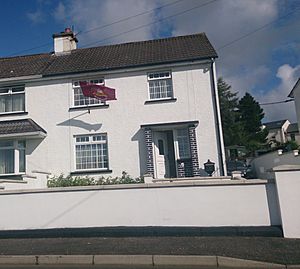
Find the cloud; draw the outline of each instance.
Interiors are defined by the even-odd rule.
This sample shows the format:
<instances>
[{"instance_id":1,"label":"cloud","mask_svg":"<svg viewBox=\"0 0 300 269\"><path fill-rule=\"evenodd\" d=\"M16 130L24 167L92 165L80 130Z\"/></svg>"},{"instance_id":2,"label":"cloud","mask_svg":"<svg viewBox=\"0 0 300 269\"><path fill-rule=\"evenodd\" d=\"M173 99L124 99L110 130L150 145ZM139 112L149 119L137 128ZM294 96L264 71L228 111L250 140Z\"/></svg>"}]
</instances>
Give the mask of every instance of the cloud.
<instances>
[{"instance_id":1,"label":"cloud","mask_svg":"<svg viewBox=\"0 0 300 269\"><path fill-rule=\"evenodd\" d=\"M65 24L66 20L65 22L66 14L65 5L61 2L60 1L58 5L55 9L53 13L53 15L55 19L56 20L61 22L62 20Z\"/></svg>"},{"instance_id":2,"label":"cloud","mask_svg":"<svg viewBox=\"0 0 300 269\"><path fill-rule=\"evenodd\" d=\"M289 99L287 98L292 88L300 76L300 65L293 67L288 64L284 64L278 68L276 75L280 80L280 84L276 87L267 93L266 94L262 94L258 96L258 100L262 103L266 103L279 101ZM267 118L268 121L282 119L288 119L293 122L297 120L296 117L294 103L292 102L288 102L290 103L273 105L263 106L265 112L268 117Z\"/></svg>"},{"instance_id":3,"label":"cloud","mask_svg":"<svg viewBox=\"0 0 300 269\"><path fill-rule=\"evenodd\" d=\"M40 10L38 10L34 12L28 12L26 15L26 16L31 22L35 24L44 23L45 21L45 15L42 10L38 9Z\"/></svg>"},{"instance_id":4,"label":"cloud","mask_svg":"<svg viewBox=\"0 0 300 269\"><path fill-rule=\"evenodd\" d=\"M150 23L155 19L155 13L150 13L127 20L120 23L113 24L108 27L104 27L97 30L85 33L85 31L107 25L123 19L155 8L157 3L155 1L139 0L129 0L125 1L119 0L106 0L102 1L94 0L77 0L66 2L64 6L62 2L56 7L55 18L63 22L67 22L75 26L75 31L83 32L78 35L80 46L106 39L105 42L99 42L94 45L98 45L110 43L117 43L131 41L151 39L153 35L151 27L146 27L139 30L120 35L118 35L138 26ZM116 37L109 39L112 36Z\"/></svg>"}]
</instances>

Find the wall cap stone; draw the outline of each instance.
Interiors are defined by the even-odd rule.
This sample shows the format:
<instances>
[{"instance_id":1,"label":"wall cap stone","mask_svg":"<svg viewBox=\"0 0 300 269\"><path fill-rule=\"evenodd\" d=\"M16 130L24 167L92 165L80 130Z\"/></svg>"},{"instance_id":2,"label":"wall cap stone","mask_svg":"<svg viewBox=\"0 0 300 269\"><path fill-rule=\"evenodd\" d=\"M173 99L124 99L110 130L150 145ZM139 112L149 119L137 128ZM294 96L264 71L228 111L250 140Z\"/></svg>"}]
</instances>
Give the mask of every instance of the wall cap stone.
<instances>
[{"instance_id":1,"label":"wall cap stone","mask_svg":"<svg viewBox=\"0 0 300 269\"><path fill-rule=\"evenodd\" d=\"M295 171L300 171L300 165L279 165L281 166L272 167L274 168L270 169L270 172L280 172Z\"/></svg>"}]
</instances>

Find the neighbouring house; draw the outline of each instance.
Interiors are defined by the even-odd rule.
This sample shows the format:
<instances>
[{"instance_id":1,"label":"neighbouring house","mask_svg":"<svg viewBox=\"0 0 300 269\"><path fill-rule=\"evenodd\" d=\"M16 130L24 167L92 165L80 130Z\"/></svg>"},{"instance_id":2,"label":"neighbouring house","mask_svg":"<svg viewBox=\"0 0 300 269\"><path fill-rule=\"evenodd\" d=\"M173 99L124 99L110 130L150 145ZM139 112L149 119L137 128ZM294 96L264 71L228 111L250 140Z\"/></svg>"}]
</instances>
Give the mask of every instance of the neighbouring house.
<instances>
[{"instance_id":1,"label":"neighbouring house","mask_svg":"<svg viewBox=\"0 0 300 269\"><path fill-rule=\"evenodd\" d=\"M294 140L300 143L300 128L299 130L300 124L299 125L300 117L300 78L299 78L292 89L289 95L287 96L294 99L296 113L297 119L297 123L294 124L289 131L290 135L290 140Z\"/></svg>"},{"instance_id":2,"label":"neighbouring house","mask_svg":"<svg viewBox=\"0 0 300 269\"><path fill-rule=\"evenodd\" d=\"M216 78L215 61L217 54L204 33L145 41L78 49L76 36L68 27L64 32L53 35L54 43L54 52L5 58L0 58L0 182L38 182L41 175L52 174L102 176L120 176L123 170L135 177L150 174L153 178L192 177L205 175L204 164L208 159L216 164L216 176L226 174L225 161L218 100L216 88ZM78 81L86 81L107 86L116 89L117 100L104 102L83 95Z\"/></svg>"},{"instance_id":3,"label":"neighbouring house","mask_svg":"<svg viewBox=\"0 0 300 269\"><path fill-rule=\"evenodd\" d=\"M282 144L286 142L287 140L287 130L290 124L290 122L286 119L283 120L280 120L264 123L263 126L265 129L266 127L269 132L267 137L267 141L270 143L271 147L276 145L278 143Z\"/></svg>"},{"instance_id":4,"label":"neighbouring house","mask_svg":"<svg viewBox=\"0 0 300 269\"><path fill-rule=\"evenodd\" d=\"M290 141L296 141L300 146L300 137L298 123L292 123L288 126L287 131L287 140Z\"/></svg>"}]
</instances>

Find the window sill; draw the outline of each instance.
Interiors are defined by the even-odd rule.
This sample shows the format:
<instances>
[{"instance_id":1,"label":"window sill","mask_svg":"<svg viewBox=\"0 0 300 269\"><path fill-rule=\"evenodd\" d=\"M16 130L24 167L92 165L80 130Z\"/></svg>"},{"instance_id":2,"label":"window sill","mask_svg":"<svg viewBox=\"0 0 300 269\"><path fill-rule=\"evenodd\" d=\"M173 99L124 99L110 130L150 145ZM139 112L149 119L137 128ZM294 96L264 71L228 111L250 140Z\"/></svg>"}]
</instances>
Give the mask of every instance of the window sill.
<instances>
[{"instance_id":1,"label":"window sill","mask_svg":"<svg viewBox=\"0 0 300 269\"><path fill-rule=\"evenodd\" d=\"M167 99L161 99L149 100L145 101L144 105L145 104L160 103L176 102L177 100L177 98L171 98Z\"/></svg>"},{"instance_id":2,"label":"window sill","mask_svg":"<svg viewBox=\"0 0 300 269\"><path fill-rule=\"evenodd\" d=\"M28 115L28 112L9 112L5 113L0 113L0 117L11 116L17 116L24 115Z\"/></svg>"},{"instance_id":3,"label":"window sill","mask_svg":"<svg viewBox=\"0 0 300 269\"><path fill-rule=\"evenodd\" d=\"M14 180L23 180L23 175L25 174L3 174L1 175L0 176L0 180L7 180L5 179Z\"/></svg>"},{"instance_id":4,"label":"window sill","mask_svg":"<svg viewBox=\"0 0 300 269\"><path fill-rule=\"evenodd\" d=\"M70 172L70 175L74 175L89 174L97 174L112 173L112 170L108 169L103 170L99 170L95 169L97 170L90 170L74 171Z\"/></svg>"},{"instance_id":5,"label":"window sill","mask_svg":"<svg viewBox=\"0 0 300 269\"><path fill-rule=\"evenodd\" d=\"M99 105L91 106L85 106L71 107L70 106L69 111L86 110L99 109L99 108L101 109L105 109L109 107L109 105L107 104L103 105Z\"/></svg>"}]
</instances>

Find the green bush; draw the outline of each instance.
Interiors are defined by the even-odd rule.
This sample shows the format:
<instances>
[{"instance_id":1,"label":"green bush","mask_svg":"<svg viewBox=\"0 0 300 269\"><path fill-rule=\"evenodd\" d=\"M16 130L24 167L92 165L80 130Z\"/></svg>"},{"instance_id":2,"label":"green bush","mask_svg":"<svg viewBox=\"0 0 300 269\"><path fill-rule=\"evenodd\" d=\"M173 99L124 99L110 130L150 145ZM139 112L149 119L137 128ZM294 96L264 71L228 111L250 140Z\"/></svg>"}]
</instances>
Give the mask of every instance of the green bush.
<instances>
[{"instance_id":1,"label":"green bush","mask_svg":"<svg viewBox=\"0 0 300 269\"><path fill-rule=\"evenodd\" d=\"M57 187L82 186L99 185L103 185L124 184L135 184L144 183L144 181L143 177L133 178L128 174L124 171L123 171L121 177L117 177L113 178L111 177L104 178L106 177L101 177L97 179L87 176L83 177L79 176L72 177L71 175L65 176L62 174L59 176L55 176L49 179L47 183L48 188Z\"/></svg>"}]
</instances>

